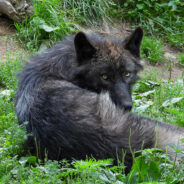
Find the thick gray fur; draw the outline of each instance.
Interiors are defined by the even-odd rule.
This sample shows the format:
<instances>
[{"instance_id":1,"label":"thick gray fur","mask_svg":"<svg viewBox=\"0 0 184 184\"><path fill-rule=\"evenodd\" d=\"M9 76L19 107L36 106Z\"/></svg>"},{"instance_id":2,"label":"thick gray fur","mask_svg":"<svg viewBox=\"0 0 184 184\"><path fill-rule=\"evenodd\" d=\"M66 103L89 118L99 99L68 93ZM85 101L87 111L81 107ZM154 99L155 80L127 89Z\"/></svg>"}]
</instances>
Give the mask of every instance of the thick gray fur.
<instances>
[{"instance_id":1,"label":"thick gray fur","mask_svg":"<svg viewBox=\"0 0 184 184\"><path fill-rule=\"evenodd\" d=\"M78 56L76 52L78 45L74 45L75 36L70 36L65 40L40 55L32 57L31 62L26 65L25 69L21 72L18 90L16 96L15 108L20 124L27 122L28 141L28 145L33 148L34 152L43 159L46 154L49 159L57 160L65 158L68 159L84 159L88 156L92 156L97 159L113 158L116 160L122 158L122 150L126 151L125 162L128 171L131 167L132 161L132 151L136 151L145 148L151 148L155 147L163 149L166 149L168 145L179 144L183 150L184 146L180 139L183 138L184 128L171 125L135 115L130 112L125 110L123 106L124 102L120 97L118 90L115 90L119 100L117 100L116 95L112 99L112 92L109 90L96 91L90 88L80 87L83 85L76 80L76 71L81 71L85 67L83 63L79 65L77 58ZM132 84L136 79L136 74L141 68L139 61L139 53L134 46L128 45L132 37L125 39L121 44L119 40L110 37L106 37L95 34L87 36L91 44L102 54L99 56L91 56L98 58L96 62L103 63L106 57L113 56L118 68L120 64L116 60L119 50L116 50L112 43L119 47L124 44L120 56L125 64L122 66L133 73L125 82L125 85ZM175 155L172 150L168 149L170 155L173 159ZM109 56L103 53L109 49L111 51ZM81 57L85 57L89 60L88 55L78 55ZM92 49L89 53L93 54ZM93 59L89 64L93 63ZM138 44L138 51L140 46ZM84 53L90 50L84 51ZM122 100L122 103L118 103Z\"/></svg>"}]
</instances>

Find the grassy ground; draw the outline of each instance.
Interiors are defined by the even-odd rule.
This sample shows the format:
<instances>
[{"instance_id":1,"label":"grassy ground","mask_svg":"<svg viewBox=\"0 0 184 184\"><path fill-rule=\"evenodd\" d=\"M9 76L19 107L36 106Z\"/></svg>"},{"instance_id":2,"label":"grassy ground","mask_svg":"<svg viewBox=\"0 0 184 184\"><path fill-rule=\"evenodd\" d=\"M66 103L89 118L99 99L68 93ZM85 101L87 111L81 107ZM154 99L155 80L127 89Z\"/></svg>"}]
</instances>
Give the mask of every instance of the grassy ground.
<instances>
[{"instance_id":1,"label":"grassy ground","mask_svg":"<svg viewBox=\"0 0 184 184\"><path fill-rule=\"evenodd\" d=\"M169 183L183 183L184 164L182 164L178 167L175 162L170 161L166 154L157 153L155 149L149 150L144 150L142 156L134 160L134 165L129 175L125 177L123 163L120 163L117 167L110 166L112 161L111 160L101 161L90 160L82 161L74 161L70 164L63 160L62 163L48 161L46 160L44 165L33 156L31 156L23 146L23 143L26 138L24 127L19 127L15 114L14 109L13 97L17 87L17 73L23 64L20 57L9 57L9 61L0 63L1 72L0 75L0 83L2 88L0 90L0 162L0 183L54 183L79 183L134 183L150 181L157 181ZM184 105L184 95L183 91L184 87L184 83L183 79L179 79L175 82L167 81L168 82L163 82L157 79L155 71L150 74L145 74L141 81L140 81L135 85L133 97L134 101L134 112L160 120L175 124L180 126L184 126L184 113L182 109Z\"/></svg>"},{"instance_id":2,"label":"grassy ground","mask_svg":"<svg viewBox=\"0 0 184 184\"><path fill-rule=\"evenodd\" d=\"M59 39L63 38L64 35L77 31L82 25L89 26L99 25L99 23L105 20L112 22L115 20L131 22L132 27L140 26L143 27L147 35L155 36L158 38L162 37L168 43L180 49L184 48L184 18L183 14L184 2L180 0L172 0L159 2L161 0L140 0L134 3L134 0L121 1L117 0L111 0L107 1L101 0L77 0L79 1L71 0L33 0L34 10L34 15L22 23L17 23L15 24L18 31L18 36L27 49L32 50L38 50L38 49L43 41L47 41L47 44L52 44Z\"/></svg>"},{"instance_id":3,"label":"grassy ground","mask_svg":"<svg viewBox=\"0 0 184 184\"><path fill-rule=\"evenodd\" d=\"M13 56L9 54L6 62L0 62L0 164L0 183L7 184L25 184L35 184L46 183L50 184L65 183L77 183L120 184L127 183L131 184L144 183L163 183L180 184L184 183L184 163L178 164L168 158L167 154L161 153L154 149L143 150L142 155L134 160L134 164L130 173L126 176L124 173L124 166L122 162L117 166L111 166L112 160L97 161L90 159L83 161L73 161L71 164L64 160L59 163L46 160L44 164L34 156L29 153L23 144L26 139L26 134L24 128L19 126L15 115L13 98L17 87L17 77L18 71L22 68L24 59L20 56ZM143 6L145 10L153 9L152 4L148 8L150 1L139 1L135 8L130 6L131 0L127 1L127 4L116 4L118 1L108 1L96 0L92 1L84 0L79 1L69 0L65 1L53 0L38 0L34 1L35 13L31 18L22 23L16 23L16 27L18 31L18 37L30 52L34 52L38 50L43 43L52 44L59 39L66 35L79 29L84 25L93 25L105 18L107 19L120 18L122 10L133 11L138 17L141 21L135 20L131 17L131 21L142 24L145 30L149 33L147 26L151 26L145 21L147 13L141 9ZM161 81L155 69L147 74L142 74L142 78L134 87L133 97L134 103L134 113L139 114L180 126L184 126L184 81L183 77L179 78L173 82L170 80ZM152 63L161 63L164 59L164 42L157 38L149 35L144 38L141 52L144 59L148 60ZM164 22L162 25L177 35L176 37L172 36L177 40L174 45L181 48L183 43L179 33L174 31L176 29L172 24L175 19L176 13L179 17L178 20L182 27L180 7L184 3L176 4L180 1L171 1L161 7L167 9L170 16L169 8L177 7L171 20L170 27L165 23L167 16L163 15ZM155 23L151 30L158 36L159 31L166 35L165 39L169 42L167 30L159 28ZM178 58L181 68L183 64L183 54L179 54ZM150 18L155 16L153 11L148 11L152 13ZM155 0L155 7L159 3ZM176 151L181 152L178 148Z\"/></svg>"}]
</instances>

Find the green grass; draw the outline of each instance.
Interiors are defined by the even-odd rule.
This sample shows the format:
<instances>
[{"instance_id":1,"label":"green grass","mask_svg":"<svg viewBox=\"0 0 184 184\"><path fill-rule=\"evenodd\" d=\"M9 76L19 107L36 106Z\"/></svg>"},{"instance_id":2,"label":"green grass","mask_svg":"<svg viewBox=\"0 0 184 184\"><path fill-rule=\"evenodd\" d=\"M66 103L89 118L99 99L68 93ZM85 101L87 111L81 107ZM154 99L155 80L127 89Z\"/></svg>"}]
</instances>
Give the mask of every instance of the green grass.
<instances>
[{"instance_id":1,"label":"green grass","mask_svg":"<svg viewBox=\"0 0 184 184\"><path fill-rule=\"evenodd\" d=\"M180 0L161 1L157 0L140 0L136 2L133 0L122 1L116 0L111 0L107 1L103 0L77 0L79 1L71 0L33 0L34 14L29 18L23 22L19 23L14 23L18 32L17 36L28 50L33 51L37 51L43 43L45 48L49 46L61 39L66 35L75 32L80 29L81 25L89 27L100 26L103 21L116 22L122 20L126 22L132 23L133 27L139 26L143 27L147 35L155 35L160 37L175 47L182 49L184 46L184 18L183 13L184 3Z\"/></svg>"},{"instance_id":2,"label":"green grass","mask_svg":"<svg viewBox=\"0 0 184 184\"><path fill-rule=\"evenodd\" d=\"M151 74L145 74L144 78L140 81L138 81L134 88L134 93L133 97L134 101L134 111L141 114L145 116L148 116L155 119L173 124L180 126L184 126L184 111L182 111L182 110L184 106L184 95L183 91L184 87L184 83L183 76L179 79L178 79L174 82L168 80L167 82L161 80L156 78L157 72L156 70L153 71L149 73Z\"/></svg>"},{"instance_id":3,"label":"green grass","mask_svg":"<svg viewBox=\"0 0 184 184\"><path fill-rule=\"evenodd\" d=\"M127 21L127 20L132 22L137 25L142 26L147 33L152 35L154 34L158 35L162 37L172 45L178 48L180 48L184 46L184 18L183 14L184 2L180 0L171 0L167 1L153 0L139 0L135 2L134 0L126 0L128 1L123 1L120 3L124 11L122 11L123 17L123 19Z\"/></svg>"},{"instance_id":4,"label":"green grass","mask_svg":"<svg viewBox=\"0 0 184 184\"><path fill-rule=\"evenodd\" d=\"M105 19L110 19L109 16L118 17L119 13L118 7L113 1L93 0L87 1L89 0L80 0L76 1L72 0L34 0L33 2L34 10L34 14L29 18L23 22L19 23L15 23L15 26L18 32L16 37L24 44L25 48L32 52L38 50L42 43L42 47L47 47L60 40L65 36L71 33L75 32L81 28L78 24L91 25L96 23L94 22L99 22Z\"/></svg>"},{"instance_id":5,"label":"green grass","mask_svg":"<svg viewBox=\"0 0 184 184\"><path fill-rule=\"evenodd\" d=\"M22 184L26 183L31 184L50 183L48 184L66 183L70 184L75 183L94 183L105 184L124 183L135 184L143 182L148 182L149 184L153 184L157 182L174 183L182 184L184 181L183 177L184 169L184 164L182 164L178 167L176 163L170 160L166 154L158 152L154 149L143 150L141 156L134 159L134 164L130 173L126 176L124 173L124 166L122 162L117 166L112 166L112 160L105 160L97 161L92 159L88 159L81 161L73 161L71 164L64 160L59 163L55 161L45 160L44 164L34 156L29 153L23 144L26 139L26 134L24 128L19 126L15 115L13 97L17 87L17 73L22 67L23 63L20 57L16 58L9 57L7 62L0 63L1 72L0 77L0 83L4 85L0 90L0 172L0 183L7 184ZM182 110L184 105L184 93L183 95L184 83L182 78L173 83L172 81L163 82L157 79L156 74L152 73L148 75L144 75L143 79L137 83L134 89L134 93L133 97L134 101L134 112L160 120L179 125L180 126L184 126L184 114ZM6 89L11 90L10 94L1 92ZM173 98L178 98L178 100L173 101Z\"/></svg>"},{"instance_id":6,"label":"green grass","mask_svg":"<svg viewBox=\"0 0 184 184\"><path fill-rule=\"evenodd\" d=\"M162 41L160 40L155 39L157 38L152 37L148 37L144 36L141 47L141 54L143 58L147 60L152 64L160 63L161 62L165 59L164 54L164 46Z\"/></svg>"},{"instance_id":7,"label":"green grass","mask_svg":"<svg viewBox=\"0 0 184 184\"><path fill-rule=\"evenodd\" d=\"M107 20L111 21L111 18L119 18L121 13L120 8L113 0L106 1L104 0L77 0L79 1L73 0L62 0L63 9L66 11L70 10L74 16L75 18L76 16L77 21L81 23L89 26L89 24L94 25L95 23L95 25L99 24L102 20Z\"/></svg>"},{"instance_id":8,"label":"green grass","mask_svg":"<svg viewBox=\"0 0 184 184\"><path fill-rule=\"evenodd\" d=\"M0 86L6 87L6 89L16 89L17 85L17 79L18 71L22 65L22 58L20 57L16 59L14 59L10 57L9 60L10 61L4 62L0 62L0 66L1 70L0 75Z\"/></svg>"}]
</instances>

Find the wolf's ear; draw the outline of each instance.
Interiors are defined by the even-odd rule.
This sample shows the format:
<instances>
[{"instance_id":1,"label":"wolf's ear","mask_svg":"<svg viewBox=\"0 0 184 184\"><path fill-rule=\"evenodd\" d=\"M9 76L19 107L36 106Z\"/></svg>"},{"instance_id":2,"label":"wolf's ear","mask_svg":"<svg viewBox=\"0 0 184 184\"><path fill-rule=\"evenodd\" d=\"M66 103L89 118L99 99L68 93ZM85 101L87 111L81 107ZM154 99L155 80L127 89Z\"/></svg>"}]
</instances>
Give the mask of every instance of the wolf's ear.
<instances>
[{"instance_id":1,"label":"wolf's ear","mask_svg":"<svg viewBox=\"0 0 184 184\"><path fill-rule=\"evenodd\" d=\"M86 33L80 32L78 33L77 33L74 39L74 43L76 51L77 57L79 64L83 64L84 61L89 59L93 57L93 56L96 52L96 49L95 48L90 42L85 34Z\"/></svg>"},{"instance_id":2,"label":"wolf's ear","mask_svg":"<svg viewBox=\"0 0 184 184\"><path fill-rule=\"evenodd\" d=\"M134 55L137 57L140 57L140 47L143 36L143 32L142 28L138 27L139 28L136 28L134 32L126 39L125 38L125 43L124 48L128 50Z\"/></svg>"}]
</instances>

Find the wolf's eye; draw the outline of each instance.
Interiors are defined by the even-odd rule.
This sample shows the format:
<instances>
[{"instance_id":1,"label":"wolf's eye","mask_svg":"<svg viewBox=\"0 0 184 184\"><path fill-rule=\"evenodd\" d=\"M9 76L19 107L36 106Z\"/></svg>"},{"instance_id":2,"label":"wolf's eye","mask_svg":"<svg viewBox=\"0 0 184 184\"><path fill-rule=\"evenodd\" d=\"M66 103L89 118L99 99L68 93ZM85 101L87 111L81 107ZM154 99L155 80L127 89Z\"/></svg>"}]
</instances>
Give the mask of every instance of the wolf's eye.
<instances>
[{"instance_id":1,"label":"wolf's eye","mask_svg":"<svg viewBox=\"0 0 184 184\"><path fill-rule=\"evenodd\" d=\"M130 76L130 72L125 72L124 75L125 77L129 77Z\"/></svg>"},{"instance_id":2,"label":"wolf's eye","mask_svg":"<svg viewBox=\"0 0 184 184\"><path fill-rule=\"evenodd\" d=\"M106 74L104 74L101 76L103 80L108 80L108 75Z\"/></svg>"}]
</instances>

